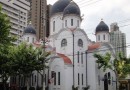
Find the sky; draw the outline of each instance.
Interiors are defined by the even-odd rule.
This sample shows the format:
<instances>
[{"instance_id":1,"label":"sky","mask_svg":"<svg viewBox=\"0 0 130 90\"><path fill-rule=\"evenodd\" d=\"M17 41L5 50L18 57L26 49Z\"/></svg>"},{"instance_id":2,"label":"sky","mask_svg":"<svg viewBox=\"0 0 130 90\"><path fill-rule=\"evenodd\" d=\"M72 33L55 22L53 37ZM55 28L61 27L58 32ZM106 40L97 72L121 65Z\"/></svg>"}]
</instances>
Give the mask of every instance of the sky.
<instances>
[{"instance_id":1,"label":"sky","mask_svg":"<svg viewBox=\"0 0 130 90\"><path fill-rule=\"evenodd\" d=\"M126 46L128 46L127 49L127 56L129 56L130 58L130 45L129 47L130 43L130 0L72 0L75 1L79 6L81 11L81 15L83 19L82 21L81 28L84 29L88 36L92 41L95 41L95 34L94 36L96 26L100 23L101 19L103 19L103 20L109 27L110 29L110 24L116 22L117 22L120 30L121 31L126 34ZM47 0L48 5L49 4L53 4L52 5L58 0Z\"/></svg>"}]
</instances>

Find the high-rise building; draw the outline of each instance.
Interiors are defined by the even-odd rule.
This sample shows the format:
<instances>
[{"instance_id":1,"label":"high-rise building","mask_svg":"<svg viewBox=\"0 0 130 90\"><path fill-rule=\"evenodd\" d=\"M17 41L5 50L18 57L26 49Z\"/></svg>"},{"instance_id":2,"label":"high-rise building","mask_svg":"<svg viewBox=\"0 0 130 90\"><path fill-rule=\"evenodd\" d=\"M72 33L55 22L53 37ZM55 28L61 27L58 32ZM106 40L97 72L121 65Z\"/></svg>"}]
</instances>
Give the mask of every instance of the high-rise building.
<instances>
[{"instance_id":1,"label":"high-rise building","mask_svg":"<svg viewBox=\"0 0 130 90\"><path fill-rule=\"evenodd\" d=\"M31 7L29 16L29 20L33 23L32 24L34 27L36 31L37 40L38 39L43 39L46 35L46 29L47 31L46 27L47 23L46 25L47 21L47 15L46 17L47 13L46 15L47 11L47 4L46 0L25 0L29 2L30 2Z\"/></svg>"},{"instance_id":2,"label":"high-rise building","mask_svg":"<svg viewBox=\"0 0 130 90\"><path fill-rule=\"evenodd\" d=\"M115 49L116 53L117 55L120 51L125 57L126 55L126 35L120 31L117 23L112 23L110 26L110 39L111 45L112 43Z\"/></svg>"},{"instance_id":3,"label":"high-rise building","mask_svg":"<svg viewBox=\"0 0 130 90\"><path fill-rule=\"evenodd\" d=\"M27 25L27 20L28 12L30 9L30 5L27 1L23 0L0 0L0 2L2 6L2 11L8 15L10 19L11 25L11 27L10 34L16 36L18 38L17 42L14 42L14 44L17 44L21 42L22 40L23 31Z\"/></svg>"},{"instance_id":4,"label":"high-rise building","mask_svg":"<svg viewBox=\"0 0 130 90\"><path fill-rule=\"evenodd\" d=\"M47 5L47 9L46 18L47 16L46 20L47 18L46 22L47 20L46 25L46 37L48 37L50 32L50 27L49 29L50 25L50 21L49 23L50 19L49 21L50 16L50 12L52 5L48 4L50 5Z\"/></svg>"}]
</instances>

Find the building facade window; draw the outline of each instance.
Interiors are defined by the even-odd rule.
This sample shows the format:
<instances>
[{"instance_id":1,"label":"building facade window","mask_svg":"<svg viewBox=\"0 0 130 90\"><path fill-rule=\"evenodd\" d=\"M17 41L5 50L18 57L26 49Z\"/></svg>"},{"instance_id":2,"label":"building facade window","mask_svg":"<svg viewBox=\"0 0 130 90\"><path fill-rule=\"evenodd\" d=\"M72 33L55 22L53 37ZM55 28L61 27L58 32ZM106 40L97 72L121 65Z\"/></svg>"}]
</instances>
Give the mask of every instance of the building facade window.
<instances>
[{"instance_id":1,"label":"building facade window","mask_svg":"<svg viewBox=\"0 0 130 90\"><path fill-rule=\"evenodd\" d=\"M79 77L79 72L78 75L78 86L80 84Z\"/></svg>"},{"instance_id":2,"label":"building facade window","mask_svg":"<svg viewBox=\"0 0 130 90\"><path fill-rule=\"evenodd\" d=\"M82 39L79 39L78 41L78 45L79 47L83 47L83 43Z\"/></svg>"},{"instance_id":3,"label":"building facade window","mask_svg":"<svg viewBox=\"0 0 130 90\"><path fill-rule=\"evenodd\" d=\"M77 20L77 27L79 27L79 20Z\"/></svg>"},{"instance_id":4,"label":"building facade window","mask_svg":"<svg viewBox=\"0 0 130 90\"><path fill-rule=\"evenodd\" d=\"M43 76L41 74L41 85L43 85Z\"/></svg>"},{"instance_id":5,"label":"building facade window","mask_svg":"<svg viewBox=\"0 0 130 90\"><path fill-rule=\"evenodd\" d=\"M60 85L60 72L58 72L58 85Z\"/></svg>"},{"instance_id":6,"label":"building facade window","mask_svg":"<svg viewBox=\"0 0 130 90\"><path fill-rule=\"evenodd\" d=\"M98 41L100 41L100 35L98 35Z\"/></svg>"},{"instance_id":7,"label":"building facade window","mask_svg":"<svg viewBox=\"0 0 130 90\"><path fill-rule=\"evenodd\" d=\"M83 84L83 79L84 81L83 77L83 73L82 76L82 86Z\"/></svg>"},{"instance_id":8,"label":"building facade window","mask_svg":"<svg viewBox=\"0 0 130 90\"><path fill-rule=\"evenodd\" d=\"M79 50L77 53L77 58L79 64Z\"/></svg>"},{"instance_id":9,"label":"building facade window","mask_svg":"<svg viewBox=\"0 0 130 90\"><path fill-rule=\"evenodd\" d=\"M36 81L36 74L35 76L35 83Z\"/></svg>"},{"instance_id":10,"label":"building facade window","mask_svg":"<svg viewBox=\"0 0 130 90\"><path fill-rule=\"evenodd\" d=\"M32 38L32 43L34 43L34 38Z\"/></svg>"},{"instance_id":11,"label":"building facade window","mask_svg":"<svg viewBox=\"0 0 130 90\"><path fill-rule=\"evenodd\" d=\"M53 33L55 30L55 21L53 21Z\"/></svg>"},{"instance_id":12,"label":"building facade window","mask_svg":"<svg viewBox=\"0 0 130 90\"><path fill-rule=\"evenodd\" d=\"M105 40L105 35L103 35L103 39Z\"/></svg>"},{"instance_id":13,"label":"building facade window","mask_svg":"<svg viewBox=\"0 0 130 90\"><path fill-rule=\"evenodd\" d=\"M67 20L65 20L65 27L67 27Z\"/></svg>"},{"instance_id":14,"label":"building facade window","mask_svg":"<svg viewBox=\"0 0 130 90\"><path fill-rule=\"evenodd\" d=\"M71 19L71 26L73 26L73 19Z\"/></svg>"},{"instance_id":15,"label":"building facade window","mask_svg":"<svg viewBox=\"0 0 130 90\"><path fill-rule=\"evenodd\" d=\"M67 40L65 39L64 38L61 42L61 47L63 47L67 46Z\"/></svg>"},{"instance_id":16,"label":"building facade window","mask_svg":"<svg viewBox=\"0 0 130 90\"><path fill-rule=\"evenodd\" d=\"M81 64L83 64L83 53L81 53Z\"/></svg>"},{"instance_id":17,"label":"building facade window","mask_svg":"<svg viewBox=\"0 0 130 90\"><path fill-rule=\"evenodd\" d=\"M56 85L56 73L54 73L54 85Z\"/></svg>"},{"instance_id":18,"label":"building facade window","mask_svg":"<svg viewBox=\"0 0 130 90\"><path fill-rule=\"evenodd\" d=\"M33 73L32 75L32 79L31 77L32 85L33 87Z\"/></svg>"},{"instance_id":19,"label":"building facade window","mask_svg":"<svg viewBox=\"0 0 130 90\"><path fill-rule=\"evenodd\" d=\"M27 37L27 42L29 42L29 37Z\"/></svg>"}]
</instances>

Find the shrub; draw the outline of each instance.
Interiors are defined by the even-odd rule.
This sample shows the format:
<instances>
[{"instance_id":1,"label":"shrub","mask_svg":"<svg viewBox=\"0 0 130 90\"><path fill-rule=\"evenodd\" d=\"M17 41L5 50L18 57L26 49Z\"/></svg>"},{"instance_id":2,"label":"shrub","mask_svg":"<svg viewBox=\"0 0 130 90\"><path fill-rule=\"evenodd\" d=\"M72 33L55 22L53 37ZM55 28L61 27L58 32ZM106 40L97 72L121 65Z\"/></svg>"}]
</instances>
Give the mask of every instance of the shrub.
<instances>
[{"instance_id":1,"label":"shrub","mask_svg":"<svg viewBox=\"0 0 130 90\"><path fill-rule=\"evenodd\" d=\"M35 90L35 88L34 87L30 87L29 90Z\"/></svg>"}]
</instances>

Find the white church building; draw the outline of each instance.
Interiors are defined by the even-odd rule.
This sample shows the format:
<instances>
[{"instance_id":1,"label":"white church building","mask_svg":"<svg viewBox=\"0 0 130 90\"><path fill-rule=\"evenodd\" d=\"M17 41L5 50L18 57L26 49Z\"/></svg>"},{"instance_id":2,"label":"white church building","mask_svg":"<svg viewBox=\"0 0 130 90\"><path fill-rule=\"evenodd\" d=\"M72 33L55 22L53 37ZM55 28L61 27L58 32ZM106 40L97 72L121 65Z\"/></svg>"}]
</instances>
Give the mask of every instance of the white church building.
<instances>
[{"instance_id":1,"label":"white church building","mask_svg":"<svg viewBox=\"0 0 130 90\"><path fill-rule=\"evenodd\" d=\"M82 20L80 9L78 5L72 0L59 0L53 4L51 11L50 22L50 36L48 37L48 41L50 41L46 43L46 50L50 51L52 52L51 57L52 57L48 62L49 67L46 71L45 77L46 87L50 90L72 90L72 86L73 86L79 90L84 90L85 87L90 86L89 90L116 90L116 85L115 81L116 81L115 75L113 71L108 69L106 72L103 72L103 69L98 69L98 65L96 62L96 58L93 57L93 54L96 53L104 54L108 52L112 54L111 61L111 63L114 58L115 52L113 49L113 46L109 43L110 39L108 26L105 24L103 20L102 20L96 28L95 33L96 38L96 42L92 42L88 37L85 31L82 29L80 27ZM29 43L33 43L35 47L36 46L43 44L42 43L36 41L36 32L32 25L30 25L24 29L23 40ZM41 75L34 71L31 79L31 83L30 87L35 87L37 86L42 87L42 80ZM111 77L110 81L108 81L108 77ZM32 80L34 76L36 80Z\"/></svg>"}]
</instances>

